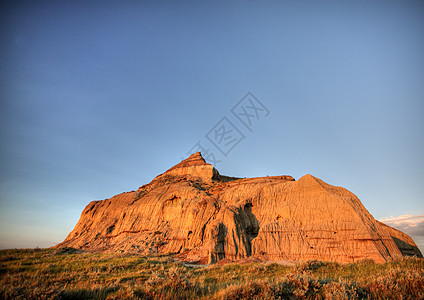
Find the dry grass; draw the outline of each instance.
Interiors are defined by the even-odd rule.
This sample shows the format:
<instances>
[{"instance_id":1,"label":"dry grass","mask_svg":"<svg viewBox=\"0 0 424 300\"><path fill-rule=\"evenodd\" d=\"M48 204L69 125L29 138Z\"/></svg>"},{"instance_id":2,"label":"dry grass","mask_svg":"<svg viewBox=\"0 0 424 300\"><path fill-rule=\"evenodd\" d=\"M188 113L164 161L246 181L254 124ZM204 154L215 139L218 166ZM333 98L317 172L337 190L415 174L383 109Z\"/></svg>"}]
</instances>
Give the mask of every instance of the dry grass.
<instances>
[{"instance_id":1,"label":"dry grass","mask_svg":"<svg viewBox=\"0 0 424 300\"><path fill-rule=\"evenodd\" d=\"M242 265L232 264L221 266L191 267L175 261L169 256L143 256L120 254L97 254L81 252L71 249L52 250L48 249L35 249L31 250L0 250L0 299L166 299L336 299L424 299L424 260L411 258L379 264L368 261L351 264L343 264L314 261L294 266L285 266L274 264L250 264Z\"/></svg>"}]
</instances>

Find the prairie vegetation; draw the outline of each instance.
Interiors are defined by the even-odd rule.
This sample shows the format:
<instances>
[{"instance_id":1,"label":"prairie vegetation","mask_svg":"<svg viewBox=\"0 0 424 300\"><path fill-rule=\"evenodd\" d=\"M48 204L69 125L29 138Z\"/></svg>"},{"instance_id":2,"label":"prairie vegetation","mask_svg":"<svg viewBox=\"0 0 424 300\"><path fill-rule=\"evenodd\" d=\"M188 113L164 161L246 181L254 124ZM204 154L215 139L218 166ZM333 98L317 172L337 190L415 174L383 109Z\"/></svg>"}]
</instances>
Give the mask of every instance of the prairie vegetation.
<instances>
[{"instance_id":1,"label":"prairie vegetation","mask_svg":"<svg viewBox=\"0 0 424 300\"><path fill-rule=\"evenodd\" d=\"M411 258L379 264L369 261L364 261L352 264L343 264L315 261L306 262L293 266L287 266L275 264L228 264L223 266L215 265L204 267L188 266L176 261L170 256L144 256L125 254L103 254L83 252L70 248L56 250L48 249L14 250L0 250L0 299L7 299L232 299L420 299L424 299L424 260Z\"/></svg>"}]
</instances>

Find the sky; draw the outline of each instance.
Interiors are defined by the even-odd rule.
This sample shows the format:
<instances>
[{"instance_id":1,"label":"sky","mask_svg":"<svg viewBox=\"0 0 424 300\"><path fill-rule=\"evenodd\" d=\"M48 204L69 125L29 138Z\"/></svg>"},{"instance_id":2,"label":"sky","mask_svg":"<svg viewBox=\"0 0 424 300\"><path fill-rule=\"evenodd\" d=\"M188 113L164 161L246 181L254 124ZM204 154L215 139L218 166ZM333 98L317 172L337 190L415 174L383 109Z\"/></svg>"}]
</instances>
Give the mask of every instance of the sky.
<instances>
[{"instance_id":1,"label":"sky","mask_svg":"<svg viewBox=\"0 0 424 300\"><path fill-rule=\"evenodd\" d=\"M424 251L424 117L424 2L418 1L245 1L92 1L87 2L39 1L8 1L0 6L0 248L48 247L64 240L77 222L83 209L90 201L109 198L118 193L135 190L201 147L205 156L222 174L240 177L257 177L271 175L291 175L297 179L309 173L333 185L342 186L356 194L373 216L409 233ZM216 130L230 128L234 136L224 140L215 134Z\"/></svg>"}]
</instances>

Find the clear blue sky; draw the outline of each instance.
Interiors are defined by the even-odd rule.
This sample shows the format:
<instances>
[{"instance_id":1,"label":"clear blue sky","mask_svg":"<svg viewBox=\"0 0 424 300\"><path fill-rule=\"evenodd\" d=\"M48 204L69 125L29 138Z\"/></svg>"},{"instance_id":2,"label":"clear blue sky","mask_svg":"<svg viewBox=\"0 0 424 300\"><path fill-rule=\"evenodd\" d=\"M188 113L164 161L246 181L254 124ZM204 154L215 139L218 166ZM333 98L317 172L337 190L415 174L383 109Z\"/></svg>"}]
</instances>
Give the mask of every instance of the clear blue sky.
<instances>
[{"instance_id":1,"label":"clear blue sky","mask_svg":"<svg viewBox=\"0 0 424 300\"><path fill-rule=\"evenodd\" d=\"M0 8L0 160L0 248L47 246L62 241L75 225L84 207L92 200L104 199L125 191L134 190L178 162L200 140L208 142L205 136L221 118L226 117L246 136L216 167L222 174L244 177L289 174L297 178L309 173L331 184L346 187L357 195L375 218L423 215L424 175L424 3L420 1L253 1L184 1L177 4L172 1L68 2L11 1ZM258 120L251 132L238 123L230 110L250 90L270 111L269 115ZM417 230L416 239L424 237L423 230Z\"/></svg>"}]
</instances>

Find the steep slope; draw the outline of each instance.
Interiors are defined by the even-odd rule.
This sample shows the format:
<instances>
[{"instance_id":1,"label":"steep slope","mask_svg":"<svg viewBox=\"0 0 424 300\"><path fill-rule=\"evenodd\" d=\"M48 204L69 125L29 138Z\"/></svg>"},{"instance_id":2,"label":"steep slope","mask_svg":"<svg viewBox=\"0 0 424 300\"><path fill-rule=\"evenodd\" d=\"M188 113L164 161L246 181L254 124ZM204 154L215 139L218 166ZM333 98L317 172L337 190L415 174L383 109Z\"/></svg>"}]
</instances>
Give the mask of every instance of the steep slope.
<instances>
[{"instance_id":1,"label":"steep slope","mask_svg":"<svg viewBox=\"0 0 424 300\"><path fill-rule=\"evenodd\" d=\"M349 262L367 258L380 262L400 257L404 247L397 240L411 244L412 239L403 233L394 235L391 228L376 221L355 195L343 188L332 186L308 174L296 181L290 176L278 176L242 179L223 176L211 165L206 163L200 153L196 153L170 169L136 191L120 194L105 200L91 202L84 210L75 228L58 247L72 247L97 251L124 251L142 253L156 252L163 253L177 253L181 260L200 263L214 263L223 259L236 260L253 256L265 260L305 260L314 259Z\"/></svg>"}]
</instances>

